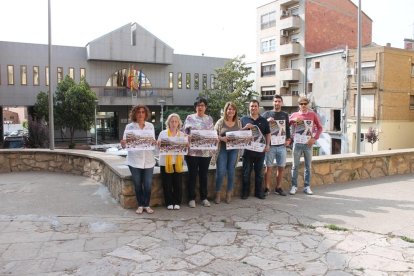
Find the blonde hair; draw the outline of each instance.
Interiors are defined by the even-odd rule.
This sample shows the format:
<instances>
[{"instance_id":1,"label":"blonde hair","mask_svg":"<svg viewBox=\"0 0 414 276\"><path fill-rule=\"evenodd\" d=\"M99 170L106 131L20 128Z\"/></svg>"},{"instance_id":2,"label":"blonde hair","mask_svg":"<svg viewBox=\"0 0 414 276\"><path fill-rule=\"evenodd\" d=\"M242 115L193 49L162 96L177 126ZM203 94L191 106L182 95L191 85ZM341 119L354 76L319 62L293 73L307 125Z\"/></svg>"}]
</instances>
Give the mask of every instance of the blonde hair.
<instances>
[{"instance_id":1,"label":"blonde hair","mask_svg":"<svg viewBox=\"0 0 414 276\"><path fill-rule=\"evenodd\" d=\"M178 130L182 128L182 121L177 113L173 113L169 115L165 123L166 128L169 128L169 124L171 119L174 117L176 117L177 118L179 123L178 128Z\"/></svg>"},{"instance_id":2,"label":"blonde hair","mask_svg":"<svg viewBox=\"0 0 414 276\"><path fill-rule=\"evenodd\" d=\"M235 114L233 118L233 121L236 121L238 113L237 110L237 106L232 102L227 102L225 105L224 109L223 118L226 120L228 120L227 115L227 109L228 111L229 107L231 107L235 110Z\"/></svg>"}]
</instances>

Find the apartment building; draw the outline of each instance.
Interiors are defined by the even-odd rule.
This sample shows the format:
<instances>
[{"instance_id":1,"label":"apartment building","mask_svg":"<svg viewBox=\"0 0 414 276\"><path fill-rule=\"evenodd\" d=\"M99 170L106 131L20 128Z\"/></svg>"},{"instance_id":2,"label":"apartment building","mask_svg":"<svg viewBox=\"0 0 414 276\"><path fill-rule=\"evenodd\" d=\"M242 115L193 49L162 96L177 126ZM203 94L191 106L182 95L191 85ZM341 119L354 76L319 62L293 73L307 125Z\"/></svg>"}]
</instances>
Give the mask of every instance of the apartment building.
<instances>
[{"instance_id":1,"label":"apartment building","mask_svg":"<svg viewBox=\"0 0 414 276\"><path fill-rule=\"evenodd\" d=\"M0 108L10 106L24 106L30 108L36 103L36 97L40 91L47 91L50 84L53 91L66 74L78 82L84 76L98 98L98 133L102 134L98 139L119 140L128 121L128 113L131 107L137 104L146 104L152 112L152 122L159 124L161 109L171 107L192 107L193 102L200 92L207 88L211 88L214 82L214 70L223 66L229 59L201 56L179 55L174 53L174 49L138 24L130 23L89 42L85 47L52 46L52 54L51 77L49 81L48 54L48 45L0 41ZM137 85L131 88L128 81L129 76L139 79Z\"/></svg>"},{"instance_id":2,"label":"apartment building","mask_svg":"<svg viewBox=\"0 0 414 276\"><path fill-rule=\"evenodd\" d=\"M338 49L357 48L357 14L358 8L349 0L277 0L257 8L257 62L256 79L257 91L261 96L262 106L271 108L273 95L278 94L284 96L284 103L288 111L296 110L298 94L308 94L308 86L305 75L307 65L305 56ZM372 40L372 21L367 15L362 14L362 45L369 45Z\"/></svg>"},{"instance_id":3,"label":"apartment building","mask_svg":"<svg viewBox=\"0 0 414 276\"><path fill-rule=\"evenodd\" d=\"M361 152L367 152L391 149L410 148L414 148L414 140L412 139L414 135L414 51L383 46L375 46L371 47L363 47L361 57L361 133L363 141L361 144ZM358 67L356 50L350 50L348 62L348 96L349 104L347 108L347 132L350 150L355 151L356 141L357 89L357 67ZM371 128L380 139L373 144L368 143L365 138Z\"/></svg>"}]
</instances>

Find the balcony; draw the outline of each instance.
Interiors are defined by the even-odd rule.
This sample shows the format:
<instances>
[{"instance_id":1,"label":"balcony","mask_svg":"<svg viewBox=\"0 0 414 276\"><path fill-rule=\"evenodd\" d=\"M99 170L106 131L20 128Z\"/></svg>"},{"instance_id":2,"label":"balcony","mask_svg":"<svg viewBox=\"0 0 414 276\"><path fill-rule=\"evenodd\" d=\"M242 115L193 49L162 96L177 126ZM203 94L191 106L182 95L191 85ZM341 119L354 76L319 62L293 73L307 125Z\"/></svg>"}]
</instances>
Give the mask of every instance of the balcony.
<instances>
[{"instance_id":1,"label":"balcony","mask_svg":"<svg viewBox=\"0 0 414 276\"><path fill-rule=\"evenodd\" d=\"M102 87L91 87L91 90L95 92L99 100L99 105L134 105L138 104L151 105L158 105L158 101L162 99L166 101L166 105L170 105L173 104L173 89L167 88L144 88L139 91L130 91L130 89L125 87L109 87L106 86Z\"/></svg>"},{"instance_id":2,"label":"balcony","mask_svg":"<svg viewBox=\"0 0 414 276\"><path fill-rule=\"evenodd\" d=\"M288 30L299 29L301 26L301 21L299 16L294 15L292 16L281 18L280 23L279 25L281 30Z\"/></svg>"},{"instance_id":3,"label":"balcony","mask_svg":"<svg viewBox=\"0 0 414 276\"><path fill-rule=\"evenodd\" d=\"M296 69L292 69L288 68L289 69L282 69L279 74L279 79L282 81L299 81L300 79L300 70Z\"/></svg>"},{"instance_id":4,"label":"balcony","mask_svg":"<svg viewBox=\"0 0 414 276\"><path fill-rule=\"evenodd\" d=\"M284 106L297 106L298 99L299 97L298 95L293 93L285 88L281 88L280 90L280 94L283 98L283 102Z\"/></svg>"},{"instance_id":5,"label":"balcony","mask_svg":"<svg viewBox=\"0 0 414 276\"><path fill-rule=\"evenodd\" d=\"M361 89L373 89L377 88L377 82L361 82ZM352 89L356 89L357 88L357 84L358 83L354 82L350 84Z\"/></svg>"},{"instance_id":6,"label":"balcony","mask_svg":"<svg viewBox=\"0 0 414 276\"><path fill-rule=\"evenodd\" d=\"M299 0L279 0L280 5L286 7L299 4Z\"/></svg>"},{"instance_id":7,"label":"balcony","mask_svg":"<svg viewBox=\"0 0 414 276\"><path fill-rule=\"evenodd\" d=\"M295 55L299 55L300 53L300 44L296 42L292 43L289 43L281 45L280 44L279 50L280 56L286 56Z\"/></svg>"}]
</instances>

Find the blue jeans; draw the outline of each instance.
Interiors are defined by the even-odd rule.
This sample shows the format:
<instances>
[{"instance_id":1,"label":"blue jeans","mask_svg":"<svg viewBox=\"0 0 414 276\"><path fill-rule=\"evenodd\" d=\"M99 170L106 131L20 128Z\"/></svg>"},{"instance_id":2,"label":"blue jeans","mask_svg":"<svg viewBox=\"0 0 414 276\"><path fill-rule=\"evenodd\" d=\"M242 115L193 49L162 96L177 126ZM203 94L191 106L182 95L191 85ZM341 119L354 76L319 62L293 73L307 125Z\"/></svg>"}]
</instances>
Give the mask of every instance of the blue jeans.
<instances>
[{"instance_id":1,"label":"blue jeans","mask_svg":"<svg viewBox=\"0 0 414 276\"><path fill-rule=\"evenodd\" d=\"M255 157L247 156L243 156L243 169L242 192L242 197L248 197L250 193L250 178L252 169L254 168L255 176L255 196L262 196L263 192L263 171L265 155L260 156Z\"/></svg>"},{"instance_id":2,"label":"blue jeans","mask_svg":"<svg viewBox=\"0 0 414 276\"><path fill-rule=\"evenodd\" d=\"M294 143L293 148L293 163L291 173L292 182L292 186L298 187L297 186L298 171L300 163L300 158L303 152L304 158L304 162L305 166L304 171L304 187L306 187L310 186L311 174L312 149L312 147L310 147L306 144L300 144Z\"/></svg>"},{"instance_id":3,"label":"blue jeans","mask_svg":"<svg viewBox=\"0 0 414 276\"><path fill-rule=\"evenodd\" d=\"M235 168L238 154L238 149L229 150L225 150L227 149L221 145L219 154L217 158L216 175L216 192L220 192L223 180L227 172L227 191L233 191L234 181Z\"/></svg>"},{"instance_id":4,"label":"blue jeans","mask_svg":"<svg viewBox=\"0 0 414 276\"><path fill-rule=\"evenodd\" d=\"M142 169L129 166L130 171L132 176L132 180L134 185L136 197L138 204L139 207L149 207L150 200L151 196L151 191L153 171L153 166L152 168Z\"/></svg>"}]
</instances>

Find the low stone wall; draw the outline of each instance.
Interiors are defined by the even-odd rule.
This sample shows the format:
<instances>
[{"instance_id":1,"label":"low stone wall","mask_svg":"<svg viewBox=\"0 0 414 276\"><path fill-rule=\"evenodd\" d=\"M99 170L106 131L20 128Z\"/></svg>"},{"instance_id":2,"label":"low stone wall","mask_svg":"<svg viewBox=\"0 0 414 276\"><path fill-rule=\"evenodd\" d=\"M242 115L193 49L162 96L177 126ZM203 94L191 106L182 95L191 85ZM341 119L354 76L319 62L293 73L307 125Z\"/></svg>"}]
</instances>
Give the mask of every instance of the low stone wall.
<instances>
[{"instance_id":1,"label":"low stone wall","mask_svg":"<svg viewBox=\"0 0 414 276\"><path fill-rule=\"evenodd\" d=\"M107 186L113 197L125 208L136 208L135 194L128 167L124 164L126 158L98 152L79 150L21 149L23 150L0 150L0 173L5 173L27 171L38 171L67 173L89 177ZM381 177L389 175L414 173L414 149L407 150L393 150L359 155L351 154L313 157L311 186L316 186L337 183L342 183L354 180ZM163 205L163 193L158 167L154 172L151 201L152 205ZM209 172L208 195L213 199L215 187L215 170L213 166ZM282 185L285 190L289 189L291 177L290 178L291 160L288 158ZM236 170L236 178L234 190L235 197L240 195L242 175L242 170L239 165ZM183 203L187 202L186 178L187 174L185 171L183 179ZM298 181L299 186L303 185L303 164L301 164ZM252 179L251 188L254 188L254 174L252 171ZM222 189L225 192L225 182ZM276 176L272 176L273 182Z\"/></svg>"}]
</instances>

